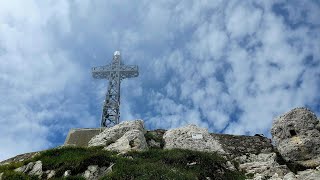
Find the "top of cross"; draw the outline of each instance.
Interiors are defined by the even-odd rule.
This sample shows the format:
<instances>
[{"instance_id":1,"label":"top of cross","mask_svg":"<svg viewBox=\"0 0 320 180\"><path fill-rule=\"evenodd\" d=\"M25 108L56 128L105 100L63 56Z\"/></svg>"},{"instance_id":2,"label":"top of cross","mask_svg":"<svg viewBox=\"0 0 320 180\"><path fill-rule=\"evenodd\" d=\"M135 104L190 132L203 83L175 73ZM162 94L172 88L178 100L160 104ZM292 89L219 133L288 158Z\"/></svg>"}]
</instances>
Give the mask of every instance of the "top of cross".
<instances>
[{"instance_id":1,"label":"top of cross","mask_svg":"<svg viewBox=\"0 0 320 180\"><path fill-rule=\"evenodd\" d=\"M120 51L115 51L114 54L115 57L117 55L120 56Z\"/></svg>"},{"instance_id":2,"label":"top of cross","mask_svg":"<svg viewBox=\"0 0 320 180\"><path fill-rule=\"evenodd\" d=\"M113 74L115 73L119 73L120 75L120 80L127 78L137 77L139 75L138 66L134 65L125 65L121 63L121 56L120 51L115 51L114 54L112 63L108 65L96 67L92 68L92 74L94 78L101 79L111 79Z\"/></svg>"}]
</instances>

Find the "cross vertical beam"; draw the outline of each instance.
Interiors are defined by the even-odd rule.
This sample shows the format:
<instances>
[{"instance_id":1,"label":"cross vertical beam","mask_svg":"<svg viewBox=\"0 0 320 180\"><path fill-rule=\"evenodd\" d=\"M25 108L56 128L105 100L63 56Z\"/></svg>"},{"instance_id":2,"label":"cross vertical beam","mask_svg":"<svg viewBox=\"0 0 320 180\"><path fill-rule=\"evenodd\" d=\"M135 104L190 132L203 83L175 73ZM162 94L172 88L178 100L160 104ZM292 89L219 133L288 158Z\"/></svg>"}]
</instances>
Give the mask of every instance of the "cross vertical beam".
<instances>
[{"instance_id":1,"label":"cross vertical beam","mask_svg":"<svg viewBox=\"0 0 320 180\"><path fill-rule=\"evenodd\" d=\"M105 99L103 106L101 122L101 127L110 127L115 125L119 123L120 113L120 88L121 80L128 78L136 77L139 75L138 66L130 65L131 66L125 65L121 62L121 58L120 51L115 51L114 54L112 63L108 65L104 66L96 67L92 68L92 74L93 78L100 79L109 79L109 84Z\"/></svg>"}]
</instances>

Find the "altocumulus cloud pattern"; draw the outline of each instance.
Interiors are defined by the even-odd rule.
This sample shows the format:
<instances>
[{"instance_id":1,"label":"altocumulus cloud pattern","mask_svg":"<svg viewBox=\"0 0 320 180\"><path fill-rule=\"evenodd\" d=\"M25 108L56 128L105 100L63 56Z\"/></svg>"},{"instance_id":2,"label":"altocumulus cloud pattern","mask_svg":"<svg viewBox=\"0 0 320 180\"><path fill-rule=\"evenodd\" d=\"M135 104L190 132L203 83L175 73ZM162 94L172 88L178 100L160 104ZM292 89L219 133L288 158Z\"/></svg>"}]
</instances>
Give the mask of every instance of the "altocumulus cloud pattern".
<instances>
[{"instance_id":1,"label":"altocumulus cloud pattern","mask_svg":"<svg viewBox=\"0 0 320 180\"><path fill-rule=\"evenodd\" d=\"M303 1L296 0L244 1L221 0L211 1L178 1L166 0L156 1L142 0L136 1L128 0L124 1L112 0L105 1L95 0L90 1L80 0L68 1L4 0L0 2L0 160L20 153L45 149L62 144L69 129L77 127L99 127L101 109L108 82L94 80L91 76L91 67L107 64L111 62L113 51L120 49L125 64L139 65L140 74L138 78L122 81L121 120L144 119L148 129L177 127L192 123L207 128L212 132L238 134L248 134L263 133L268 136L273 118L278 115L298 106L307 106L320 115L320 1L313 0Z\"/></svg>"}]
</instances>

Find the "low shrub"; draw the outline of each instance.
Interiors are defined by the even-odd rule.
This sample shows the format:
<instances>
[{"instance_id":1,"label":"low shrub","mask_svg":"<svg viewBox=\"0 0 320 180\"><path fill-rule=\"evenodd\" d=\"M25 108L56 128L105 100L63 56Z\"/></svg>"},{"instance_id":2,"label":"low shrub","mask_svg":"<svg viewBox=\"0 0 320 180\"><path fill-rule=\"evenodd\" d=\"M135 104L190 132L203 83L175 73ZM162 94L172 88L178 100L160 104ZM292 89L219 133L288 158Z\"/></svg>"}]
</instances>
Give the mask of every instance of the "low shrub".
<instances>
[{"instance_id":1,"label":"low shrub","mask_svg":"<svg viewBox=\"0 0 320 180\"><path fill-rule=\"evenodd\" d=\"M24 165L24 162L12 162L12 163L0 166L0 172L8 171L9 170L13 170Z\"/></svg>"},{"instance_id":2,"label":"low shrub","mask_svg":"<svg viewBox=\"0 0 320 180\"><path fill-rule=\"evenodd\" d=\"M4 173L2 177L2 179L7 180L37 180L40 179L36 176L32 176L26 175L22 173L13 171L4 171Z\"/></svg>"},{"instance_id":3,"label":"low shrub","mask_svg":"<svg viewBox=\"0 0 320 180\"><path fill-rule=\"evenodd\" d=\"M154 132L149 131L144 134L146 135L144 135L147 142L151 140L155 140L153 141L160 143L160 148L162 149L164 146L164 141L162 136L154 133ZM153 146L152 148L154 148Z\"/></svg>"}]
</instances>

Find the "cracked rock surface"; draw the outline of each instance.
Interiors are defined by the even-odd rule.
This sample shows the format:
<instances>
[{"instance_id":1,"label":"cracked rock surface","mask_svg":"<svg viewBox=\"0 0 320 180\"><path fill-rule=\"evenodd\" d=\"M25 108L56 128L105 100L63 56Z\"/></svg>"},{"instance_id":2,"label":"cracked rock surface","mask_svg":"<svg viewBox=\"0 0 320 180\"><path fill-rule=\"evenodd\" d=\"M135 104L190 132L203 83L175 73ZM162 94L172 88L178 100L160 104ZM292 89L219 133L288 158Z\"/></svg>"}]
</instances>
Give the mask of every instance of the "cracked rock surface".
<instances>
[{"instance_id":1,"label":"cracked rock surface","mask_svg":"<svg viewBox=\"0 0 320 180\"><path fill-rule=\"evenodd\" d=\"M166 131L163 137L165 144L164 149L171 149L176 148L193 150L198 151L217 152L221 154L225 154L225 152L221 145L219 141L213 138L209 133L207 129L198 127L199 126L193 125L189 125L184 127L180 128L173 129Z\"/></svg>"},{"instance_id":2,"label":"cracked rock surface","mask_svg":"<svg viewBox=\"0 0 320 180\"><path fill-rule=\"evenodd\" d=\"M273 123L271 131L272 137L281 156L287 161L291 161L304 166L308 168L314 168L320 165L320 132L317 127L319 126L319 121L314 113L309 110L305 108L296 108L276 118Z\"/></svg>"}]
</instances>

